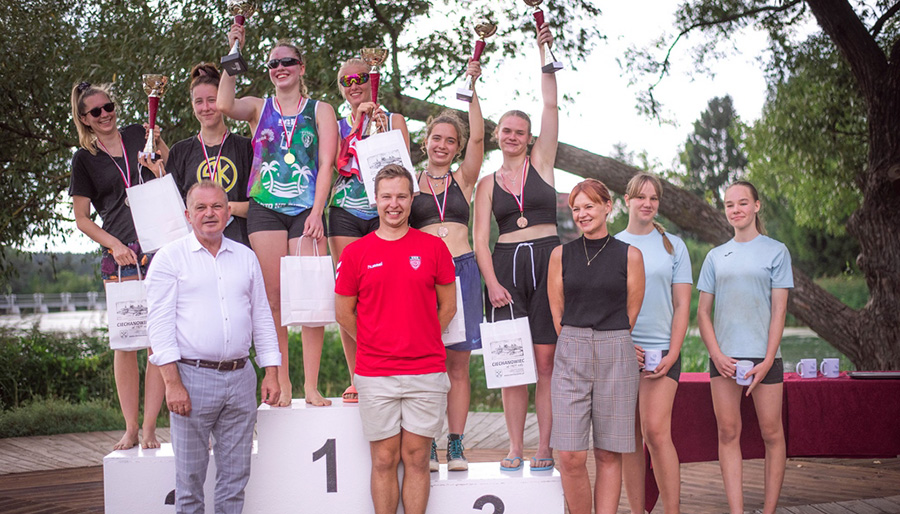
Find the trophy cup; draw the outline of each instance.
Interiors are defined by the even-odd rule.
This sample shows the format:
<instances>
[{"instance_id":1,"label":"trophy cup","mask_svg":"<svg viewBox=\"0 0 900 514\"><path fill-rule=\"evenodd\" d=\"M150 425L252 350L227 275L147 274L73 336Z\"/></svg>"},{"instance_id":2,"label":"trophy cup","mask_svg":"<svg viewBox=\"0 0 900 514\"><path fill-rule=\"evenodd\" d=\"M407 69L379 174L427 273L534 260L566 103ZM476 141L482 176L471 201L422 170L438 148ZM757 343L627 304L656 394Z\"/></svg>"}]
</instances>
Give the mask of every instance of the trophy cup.
<instances>
[{"instance_id":1,"label":"trophy cup","mask_svg":"<svg viewBox=\"0 0 900 514\"><path fill-rule=\"evenodd\" d=\"M372 95L372 101L377 104L378 102L378 91L380 76L378 66L384 63L388 56L388 50L383 48L361 48L361 57L371 68L369 75L369 81L371 85ZM376 123L374 123L374 119L370 119L368 130L368 135L372 135L379 132Z\"/></svg>"},{"instance_id":2,"label":"trophy cup","mask_svg":"<svg viewBox=\"0 0 900 514\"><path fill-rule=\"evenodd\" d=\"M544 73L554 73L564 68L561 62L557 61L548 44L545 49L546 50L545 55L549 55L553 61L541 67ZM544 0L523 0L528 6L535 7L535 11L532 13L537 26L539 29L544 23L543 11L538 7Z\"/></svg>"},{"instance_id":3,"label":"trophy cup","mask_svg":"<svg viewBox=\"0 0 900 514\"><path fill-rule=\"evenodd\" d=\"M475 25L475 32L481 39L476 41L472 61L479 61L486 44L485 39L496 33L497 29L496 24L485 22ZM457 99L468 102L472 101L474 93L474 80L472 76L467 75L465 85L461 88L457 89Z\"/></svg>"},{"instance_id":4,"label":"trophy cup","mask_svg":"<svg viewBox=\"0 0 900 514\"><path fill-rule=\"evenodd\" d=\"M240 52L239 43L236 39L233 45L230 52L225 56L221 58L221 63L225 71L231 76L239 75L247 71L248 67ZM256 10L256 4L251 0L227 0L227 5L229 13L233 15L235 23L243 26L245 22L246 18L250 17Z\"/></svg>"},{"instance_id":5,"label":"trophy cup","mask_svg":"<svg viewBox=\"0 0 900 514\"><path fill-rule=\"evenodd\" d=\"M153 161L158 160L161 156L157 150L154 134L157 111L160 99L165 93L168 83L168 77L160 74L144 74L142 77L143 87L145 92L148 96L149 116L149 127L147 141L143 151L138 154L142 157L146 157Z\"/></svg>"}]
</instances>

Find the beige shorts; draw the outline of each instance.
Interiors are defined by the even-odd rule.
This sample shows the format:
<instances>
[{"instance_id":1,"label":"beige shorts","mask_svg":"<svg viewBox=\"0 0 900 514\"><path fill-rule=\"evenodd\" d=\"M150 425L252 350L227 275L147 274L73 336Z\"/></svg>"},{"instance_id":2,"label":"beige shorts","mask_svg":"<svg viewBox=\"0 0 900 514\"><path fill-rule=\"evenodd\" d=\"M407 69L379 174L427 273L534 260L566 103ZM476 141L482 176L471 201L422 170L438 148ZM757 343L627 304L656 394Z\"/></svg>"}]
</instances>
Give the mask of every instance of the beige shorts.
<instances>
[{"instance_id":1,"label":"beige shorts","mask_svg":"<svg viewBox=\"0 0 900 514\"><path fill-rule=\"evenodd\" d=\"M392 437L400 433L401 429L426 437L438 437L442 431L450 382L445 372L419 375L405 375L378 377L368 377L355 375L354 382L359 394L359 407L364 435L368 441L378 441Z\"/></svg>"}]
</instances>

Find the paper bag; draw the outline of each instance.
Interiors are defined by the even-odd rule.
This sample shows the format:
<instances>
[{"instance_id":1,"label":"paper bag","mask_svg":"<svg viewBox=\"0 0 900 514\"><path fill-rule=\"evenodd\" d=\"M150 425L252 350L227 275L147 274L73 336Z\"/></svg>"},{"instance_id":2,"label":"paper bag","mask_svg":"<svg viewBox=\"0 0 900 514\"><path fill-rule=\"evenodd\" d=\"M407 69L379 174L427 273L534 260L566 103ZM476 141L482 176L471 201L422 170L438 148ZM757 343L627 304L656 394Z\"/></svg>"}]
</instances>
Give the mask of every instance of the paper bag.
<instances>
[{"instance_id":1,"label":"paper bag","mask_svg":"<svg viewBox=\"0 0 900 514\"><path fill-rule=\"evenodd\" d=\"M119 272L119 282L105 282L109 341L111 350L119 350L134 351L150 347L147 329L147 318L148 310L145 286L138 269L138 280L121 281L121 266Z\"/></svg>"},{"instance_id":2,"label":"paper bag","mask_svg":"<svg viewBox=\"0 0 900 514\"><path fill-rule=\"evenodd\" d=\"M142 251L146 253L153 253L167 243L183 237L192 230L185 216L185 204L171 174L167 174L160 178L127 188L126 192L135 227Z\"/></svg>"},{"instance_id":3,"label":"paper bag","mask_svg":"<svg viewBox=\"0 0 900 514\"><path fill-rule=\"evenodd\" d=\"M280 263L281 305L281 321L283 326L298 325L310 327L321 327L335 322L335 276L331 257L327 255L319 256L317 246L314 241L315 256L283 256ZM300 245L298 242L298 254Z\"/></svg>"},{"instance_id":4,"label":"paper bag","mask_svg":"<svg viewBox=\"0 0 900 514\"><path fill-rule=\"evenodd\" d=\"M461 287L460 277L456 277L456 304L457 308L456 313L446 328L442 333L442 340L445 346L448 346L466 341L465 321Z\"/></svg>"},{"instance_id":5,"label":"paper bag","mask_svg":"<svg viewBox=\"0 0 900 514\"><path fill-rule=\"evenodd\" d=\"M408 150L404 141L403 134L399 129L390 131L376 134L356 142L355 146L361 178L363 182L370 205L374 206L376 197L374 183L375 176L383 167L389 164L399 164L409 171L415 194L419 191L418 182L412 172L413 167Z\"/></svg>"},{"instance_id":6,"label":"paper bag","mask_svg":"<svg viewBox=\"0 0 900 514\"><path fill-rule=\"evenodd\" d=\"M529 384L537 382L536 366L529 323L527 317L502 321L493 321L493 309L491 309L491 321L480 324L485 372L487 387L491 389ZM512 303L509 309L512 313Z\"/></svg>"}]
</instances>

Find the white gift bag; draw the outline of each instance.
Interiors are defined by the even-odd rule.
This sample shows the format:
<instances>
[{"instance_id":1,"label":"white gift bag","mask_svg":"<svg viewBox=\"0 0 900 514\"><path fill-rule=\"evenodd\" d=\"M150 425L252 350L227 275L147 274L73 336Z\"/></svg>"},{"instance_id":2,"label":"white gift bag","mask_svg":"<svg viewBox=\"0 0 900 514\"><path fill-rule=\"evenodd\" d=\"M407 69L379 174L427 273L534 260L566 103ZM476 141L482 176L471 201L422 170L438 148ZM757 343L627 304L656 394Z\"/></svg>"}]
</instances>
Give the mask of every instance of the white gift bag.
<instances>
[{"instance_id":1,"label":"white gift bag","mask_svg":"<svg viewBox=\"0 0 900 514\"><path fill-rule=\"evenodd\" d=\"M465 321L461 287L460 277L456 277L456 304L457 308L456 313L446 328L442 333L442 340L445 346L448 346L466 341Z\"/></svg>"},{"instance_id":2,"label":"white gift bag","mask_svg":"<svg viewBox=\"0 0 900 514\"><path fill-rule=\"evenodd\" d=\"M412 172L413 167L409 153L401 131L397 129L376 134L364 139L355 142L355 147L360 173L370 205L374 206L376 197L374 184L375 174L388 164L397 164L402 166L410 172L411 179L415 194L419 191L418 182Z\"/></svg>"},{"instance_id":3,"label":"white gift bag","mask_svg":"<svg viewBox=\"0 0 900 514\"><path fill-rule=\"evenodd\" d=\"M280 262L281 306L281 321L283 326L296 325L311 327L321 327L335 322L335 279L332 259L329 255L318 256L318 248L314 240L315 256L290 255L282 257ZM298 254L300 245L298 242Z\"/></svg>"},{"instance_id":4,"label":"white gift bag","mask_svg":"<svg viewBox=\"0 0 900 514\"><path fill-rule=\"evenodd\" d=\"M119 266L118 282L105 282L109 341L111 349L133 351L150 347L147 329L147 316L148 310L145 285L140 275L140 269L138 265L138 280L121 281L121 266Z\"/></svg>"},{"instance_id":5,"label":"white gift bag","mask_svg":"<svg viewBox=\"0 0 900 514\"><path fill-rule=\"evenodd\" d=\"M485 372L487 387L491 389L529 384L537 382L537 377L533 346L528 317L501 321L493 321L494 308L491 308L491 321L480 324ZM508 304L512 314L512 304Z\"/></svg>"},{"instance_id":6,"label":"white gift bag","mask_svg":"<svg viewBox=\"0 0 900 514\"><path fill-rule=\"evenodd\" d=\"M148 253L154 252L166 244L182 237L189 233L191 229L185 215L185 204L171 174L167 174L162 177L127 188L126 192L139 242L143 252Z\"/></svg>"}]
</instances>

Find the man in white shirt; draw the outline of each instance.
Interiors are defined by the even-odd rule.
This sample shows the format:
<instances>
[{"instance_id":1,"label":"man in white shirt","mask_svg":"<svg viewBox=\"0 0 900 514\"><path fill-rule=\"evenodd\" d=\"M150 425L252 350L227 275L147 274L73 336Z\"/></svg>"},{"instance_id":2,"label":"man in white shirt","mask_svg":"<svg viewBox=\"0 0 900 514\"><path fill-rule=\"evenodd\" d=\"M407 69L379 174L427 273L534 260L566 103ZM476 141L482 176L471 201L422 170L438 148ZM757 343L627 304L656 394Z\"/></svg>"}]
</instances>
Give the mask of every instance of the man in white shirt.
<instances>
[{"instance_id":1,"label":"man in white shirt","mask_svg":"<svg viewBox=\"0 0 900 514\"><path fill-rule=\"evenodd\" d=\"M260 267L254 252L222 236L231 213L226 194L219 184L204 179L188 191L186 213L194 232L163 247L157 254L147 278L148 328L152 351L151 362L159 366L165 383L176 464L176 512L181 513L205 513L203 488L209 459L209 438L213 434L217 474L215 493L216 513L241 513L244 501L244 489L249 478L253 431L256 420L256 374L248 358L251 343L255 344L257 364L266 370L260 391L263 402L270 404L277 402L280 390L277 380L277 372L281 359L273 320L266 296Z\"/></svg>"}]
</instances>

